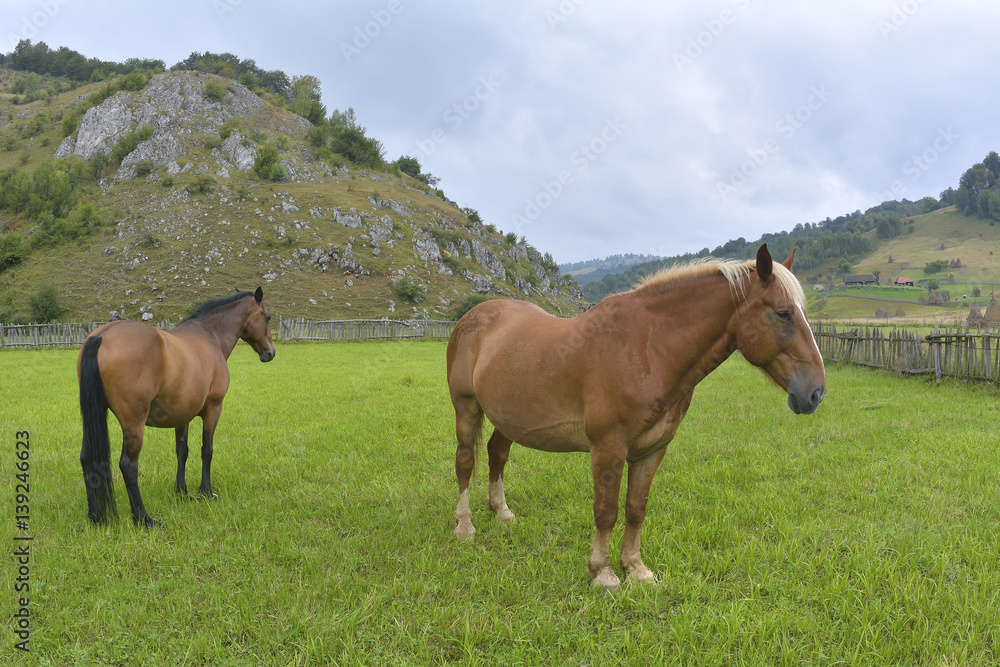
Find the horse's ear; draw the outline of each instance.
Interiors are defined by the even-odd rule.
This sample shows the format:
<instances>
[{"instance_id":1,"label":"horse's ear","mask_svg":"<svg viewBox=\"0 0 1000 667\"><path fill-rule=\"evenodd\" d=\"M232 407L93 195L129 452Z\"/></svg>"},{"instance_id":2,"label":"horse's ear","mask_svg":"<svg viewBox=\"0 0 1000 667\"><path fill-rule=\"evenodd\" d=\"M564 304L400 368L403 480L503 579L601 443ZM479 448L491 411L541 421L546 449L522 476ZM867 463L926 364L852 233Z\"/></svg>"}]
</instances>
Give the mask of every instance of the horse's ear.
<instances>
[{"instance_id":1,"label":"horse's ear","mask_svg":"<svg viewBox=\"0 0 1000 667\"><path fill-rule=\"evenodd\" d=\"M262 302L263 295L262 290L260 286L258 286L254 295L255 299L258 304Z\"/></svg>"},{"instance_id":2,"label":"horse's ear","mask_svg":"<svg viewBox=\"0 0 1000 667\"><path fill-rule=\"evenodd\" d=\"M759 278L762 283L766 282L771 278L773 270L773 262L766 243L763 243L757 251L756 260L756 270Z\"/></svg>"},{"instance_id":3,"label":"horse's ear","mask_svg":"<svg viewBox=\"0 0 1000 667\"><path fill-rule=\"evenodd\" d=\"M793 247L790 256L781 264L791 271L797 247Z\"/></svg>"}]
</instances>

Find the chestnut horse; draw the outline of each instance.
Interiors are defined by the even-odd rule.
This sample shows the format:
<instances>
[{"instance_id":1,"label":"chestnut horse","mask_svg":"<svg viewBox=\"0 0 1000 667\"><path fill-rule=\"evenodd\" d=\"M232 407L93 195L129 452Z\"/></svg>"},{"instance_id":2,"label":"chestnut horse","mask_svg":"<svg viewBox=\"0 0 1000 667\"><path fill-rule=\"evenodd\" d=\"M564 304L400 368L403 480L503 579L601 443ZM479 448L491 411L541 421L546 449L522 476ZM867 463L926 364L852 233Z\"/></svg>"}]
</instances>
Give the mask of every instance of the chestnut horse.
<instances>
[{"instance_id":1,"label":"chestnut horse","mask_svg":"<svg viewBox=\"0 0 1000 667\"><path fill-rule=\"evenodd\" d=\"M126 485L134 523L148 526L159 525L145 510L137 484L138 458L143 445L144 425L175 429L177 467L176 492L186 496L185 467L188 454L188 424L196 415L202 418L202 475L200 493L213 498L210 476L214 432L221 413L222 402L231 381L226 361L240 338L248 342L263 363L274 359L275 349L268 326L270 316L262 301L262 291L258 286L256 293L242 292L204 302L172 331L163 331L139 322L117 321L100 326L84 341L77 364L84 438L80 457L87 494L88 516L93 523L103 523L109 514L116 515L111 472L107 414L109 408L119 421L123 434L123 447L119 466Z\"/></svg>"},{"instance_id":2,"label":"chestnut horse","mask_svg":"<svg viewBox=\"0 0 1000 667\"><path fill-rule=\"evenodd\" d=\"M505 501L503 475L512 442L548 452L589 452L594 490L593 511L596 530L587 564L595 586L616 587L620 580L611 567L608 541L617 518L621 478L628 463L625 531L618 562L627 577L645 583L655 578L640 556L640 537L651 481L690 404L695 385L737 350L787 391L790 410L803 414L814 412L826 394L824 363L805 316L803 290L790 271L795 252L782 264L774 263L765 244L759 248L756 259L744 263L709 261L655 274L631 292L606 298L582 315L567 319L555 317L528 302L493 300L477 305L456 324L447 348L448 384L456 415L456 471L459 489L455 535L470 540L474 534L468 489L482 438L483 415L496 427L487 445L489 464L488 505L504 523L516 520Z\"/></svg>"}]
</instances>

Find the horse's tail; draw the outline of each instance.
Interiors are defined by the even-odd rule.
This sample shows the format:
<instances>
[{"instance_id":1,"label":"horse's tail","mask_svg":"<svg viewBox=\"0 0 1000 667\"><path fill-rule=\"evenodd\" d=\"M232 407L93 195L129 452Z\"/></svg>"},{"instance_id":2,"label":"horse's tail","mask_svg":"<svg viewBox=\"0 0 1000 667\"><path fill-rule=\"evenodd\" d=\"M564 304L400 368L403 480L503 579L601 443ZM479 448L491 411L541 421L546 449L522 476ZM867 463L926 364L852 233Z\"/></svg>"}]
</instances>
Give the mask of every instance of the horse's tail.
<instances>
[{"instance_id":1,"label":"horse's tail","mask_svg":"<svg viewBox=\"0 0 1000 667\"><path fill-rule=\"evenodd\" d=\"M81 351L79 384L83 434L80 459L83 472L88 504L88 518L95 523L103 523L109 515L117 516L110 462L110 447L107 420L108 405L98 364L97 354L103 338L97 336L86 340Z\"/></svg>"}]
</instances>

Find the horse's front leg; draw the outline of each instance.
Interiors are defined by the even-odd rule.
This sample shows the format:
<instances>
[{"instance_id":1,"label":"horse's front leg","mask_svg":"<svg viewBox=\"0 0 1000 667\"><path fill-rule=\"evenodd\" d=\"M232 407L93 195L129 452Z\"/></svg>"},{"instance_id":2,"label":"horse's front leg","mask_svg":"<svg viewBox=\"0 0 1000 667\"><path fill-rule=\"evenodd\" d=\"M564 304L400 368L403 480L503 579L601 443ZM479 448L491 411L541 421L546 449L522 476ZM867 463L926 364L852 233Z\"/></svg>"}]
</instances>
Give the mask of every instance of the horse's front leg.
<instances>
[{"instance_id":1,"label":"horse's front leg","mask_svg":"<svg viewBox=\"0 0 1000 667\"><path fill-rule=\"evenodd\" d=\"M211 465L213 453L213 446L214 432L221 414L221 402L207 406L202 416L203 425L202 442L202 476L199 492L206 497L214 500L218 496L212 492L211 479Z\"/></svg>"},{"instance_id":2,"label":"horse's front leg","mask_svg":"<svg viewBox=\"0 0 1000 667\"><path fill-rule=\"evenodd\" d=\"M645 516L650 486L657 469L665 454L667 447L663 447L641 459L629 462L625 515L626 519L624 535L620 551L619 563L627 578L642 583L652 583L655 579L654 574L642 561L640 550L642 524Z\"/></svg>"},{"instance_id":3,"label":"horse's front leg","mask_svg":"<svg viewBox=\"0 0 1000 667\"><path fill-rule=\"evenodd\" d=\"M185 472L185 467L189 452L188 441L188 425L175 429L175 444L177 460L177 472L175 489L178 493L186 497L188 493L186 485Z\"/></svg>"},{"instance_id":4,"label":"horse's front leg","mask_svg":"<svg viewBox=\"0 0 1000 667\"><path fill-rule=\"evenodd\" d=\"M588 568L593 578L592 585L608 588L617 588L621 582L611 568L610 549L610 539L612 530L617 520L620 485L625 463L625 448L598 442L591 447L591 463L594 488L594 499L593 508L595 524L595 533L588 562Z\"/></svg>"}]
</instances>

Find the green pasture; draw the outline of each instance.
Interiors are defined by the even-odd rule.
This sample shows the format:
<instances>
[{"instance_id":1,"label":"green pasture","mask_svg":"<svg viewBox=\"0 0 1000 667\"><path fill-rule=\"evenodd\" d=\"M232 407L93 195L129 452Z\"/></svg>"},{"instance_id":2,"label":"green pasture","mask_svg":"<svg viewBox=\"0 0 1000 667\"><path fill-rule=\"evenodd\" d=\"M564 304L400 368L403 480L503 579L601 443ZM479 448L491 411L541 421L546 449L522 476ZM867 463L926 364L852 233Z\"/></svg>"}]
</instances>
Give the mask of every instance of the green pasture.
<instances>
[{"instance_id":1,"label":"green pasture","mask_svg":"<svg viewBox=\"0 0 1000 667\"><path fill-rule=\"evenodd\" d=\"M737 355L704 380L653 484L643 536L644 559L661 581L608 594L591 588L585 562L593 532L588 457L513 448L506 478L507 499L519 522L501 526L486 509L484 460L473 493L474 543L458 543L452 535L455 501L453 421L444 378L444 342L279 345L276 360L264 365L241 343L230 360L233 381L217 434L212 478L218 501L188 502L173 494L175 459L172 431L149 429L139 468L146 509L165 526L151 531L133 527L117 469L118 523L97 529L88 525L79 456L80 428L73 350L0 352L0 402L6 553L14 549L15 431L30 430L31 653L14 651L15 563L3 558L1 664L82 665L570 664L575 665L996 665L1000 660L1000 463L996 426L1000 404L995 389L901 378L867 369L829 367L827 398L816 415L796 416L786 406L784 394ZM194 427L188 471L188 488L198 487L200 428ZM113 460L120 454L120 432L112 418ZM616 561L621 524L611 544Z\"/></svg>"}]
</instances>

